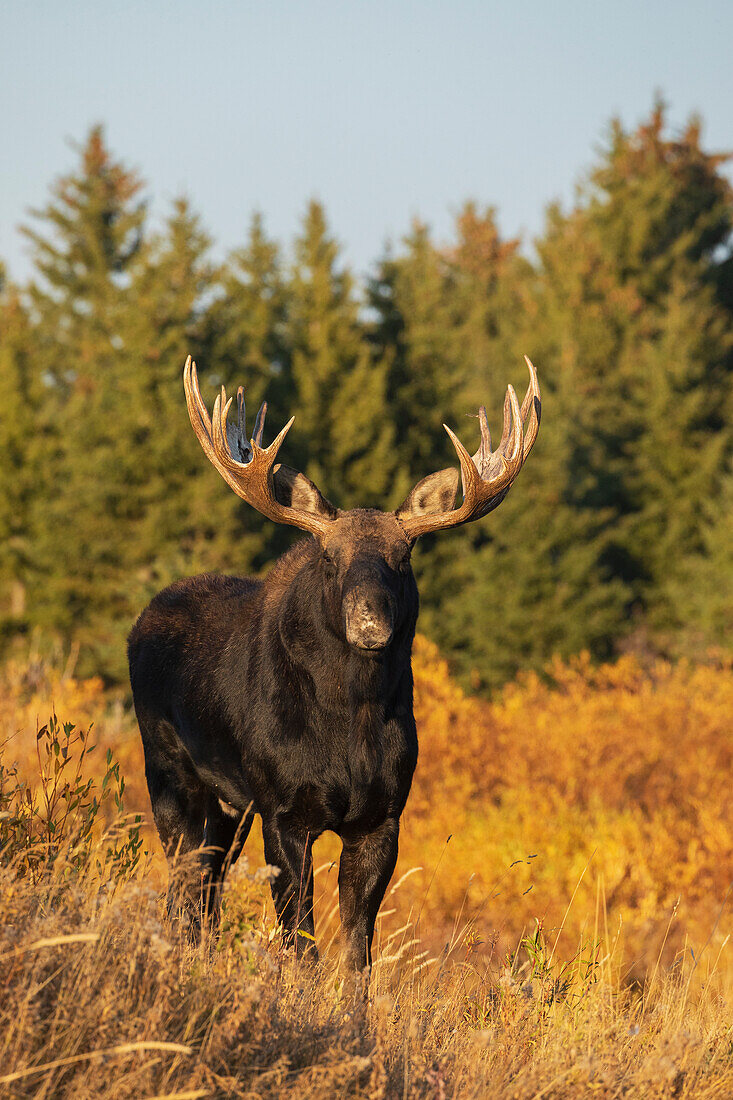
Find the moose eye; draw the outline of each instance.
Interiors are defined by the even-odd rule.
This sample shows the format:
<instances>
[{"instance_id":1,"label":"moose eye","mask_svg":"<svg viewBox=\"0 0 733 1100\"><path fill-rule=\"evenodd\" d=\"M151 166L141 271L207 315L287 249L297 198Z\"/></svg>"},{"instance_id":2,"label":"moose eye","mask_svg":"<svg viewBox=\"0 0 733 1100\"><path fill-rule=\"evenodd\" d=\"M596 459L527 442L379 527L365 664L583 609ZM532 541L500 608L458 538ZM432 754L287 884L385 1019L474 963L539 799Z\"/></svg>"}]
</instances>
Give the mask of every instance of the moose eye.
<instances>
[{"instance_id":1,"label":"moose eye","mask_svg":"<svg viewBox=\"0 0 733 1100\"><path fill-rule=\"evenodd\" d=\"M322 556L322 560L325 565L330 566L334 564L333 558L331 556L327 551L323 551Z\"/></svg>"}]
</instances>

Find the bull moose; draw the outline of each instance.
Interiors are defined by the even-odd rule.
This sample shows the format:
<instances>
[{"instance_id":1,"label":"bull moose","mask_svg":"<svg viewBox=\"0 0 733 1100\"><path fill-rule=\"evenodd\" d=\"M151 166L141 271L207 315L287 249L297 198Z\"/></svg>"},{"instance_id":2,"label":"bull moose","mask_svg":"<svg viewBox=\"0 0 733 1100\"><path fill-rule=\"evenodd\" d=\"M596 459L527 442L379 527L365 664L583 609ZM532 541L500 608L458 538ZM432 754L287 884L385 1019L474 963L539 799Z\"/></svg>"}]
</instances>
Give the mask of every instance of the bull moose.
<instances>
[{"instance_id":1,"label":"bull moose","mask_svg":"<svg viewBox=\"0 0 733 1100\"><path fill-rule=\"evenodd\" d=\"M225 872L240 853L256 812L261 816L266 860L279 870L271 885L276 910L286 936L300 950L314 951L312 844L326 829L337 833L343 844L338 876L340 912L347 965L359 971L368 968L376 916L396 863L400 817L408 797L418 752L413 706L411 651L418 613L418 594L410 556L418 537L479 519L501 504L538 436L541 407L537 373L528 358L530 381L521 409L512 386L506 392L502 438L493 452L484 408L479 409L480 447L472 458L453 432L445 426L459 459L464 500L456 507L459 471L450 467L423 478L394 513L367 507L344 511L333 506L307 477L275 461L294 417L267 448L263 446L265 403L247 440L243 388L237 394L238 426L228 424L230 403L223 387L210 418L201 396L195 366L189 356L184 369L184 389L191 423L206 455L233 491L267 518L309 533L277 561L264 580L206 574L174 583L158 594L141 614L130 635L128 649L134 703L144 748L146 776L157 830L168 853L189 853L196 869L183 896L195 936L204 920L217 921Z\"/></svg>"}]
</instances>

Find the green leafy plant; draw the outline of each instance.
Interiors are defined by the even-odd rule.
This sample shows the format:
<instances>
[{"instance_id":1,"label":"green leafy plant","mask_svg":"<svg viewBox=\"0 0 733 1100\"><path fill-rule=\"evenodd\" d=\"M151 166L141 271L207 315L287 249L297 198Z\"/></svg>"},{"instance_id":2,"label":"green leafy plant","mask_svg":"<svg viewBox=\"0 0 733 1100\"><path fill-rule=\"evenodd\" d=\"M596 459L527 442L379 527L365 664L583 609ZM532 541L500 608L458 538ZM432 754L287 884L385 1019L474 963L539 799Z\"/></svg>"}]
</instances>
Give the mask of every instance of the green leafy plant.
<instances>
[{"instance_id":1,"label":"green leafy plant","mask_svg":"<svg viewBox=\"0 0 733 1100\"><path fill-rule=\"evenodd\" d=\"M111 749L107 750L105 773L100 786L86 774L88 759L96 747L90 740L91 728L84 730L69 722L61 723L54 712L36 734L37 775L35 783L20 779L16 765L6 763L7 742L0 749L0 863L14 865L17 874L36 882L62 861L64 877L76 877L89 866L94 852L94 864L100 875L111 872L113 878L134 872L139 862L142 848L141 815L125 815L123 799L125 782Z\"/></svg>"}]
</instances>

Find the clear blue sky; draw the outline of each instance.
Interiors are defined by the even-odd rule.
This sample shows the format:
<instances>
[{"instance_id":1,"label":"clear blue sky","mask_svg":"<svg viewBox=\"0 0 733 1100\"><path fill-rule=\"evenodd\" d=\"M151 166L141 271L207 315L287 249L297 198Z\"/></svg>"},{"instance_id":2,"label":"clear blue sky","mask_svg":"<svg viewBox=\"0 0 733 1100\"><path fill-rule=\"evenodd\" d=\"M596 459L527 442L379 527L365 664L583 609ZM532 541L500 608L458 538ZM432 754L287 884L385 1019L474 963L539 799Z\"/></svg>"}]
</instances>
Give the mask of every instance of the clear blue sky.
<instances>
[{"instance_id":1,"label":"clear blue sky","mask_svg":"<svg viewBox=\"0 0 733 1100\"><path fill-rule=\"evenodd\" d=\"M439 240L449 235L452 214L468 196L497 207L502 231L530 238L542 228L544 206L555 197L567 202L615 113L630 127L648 113L656 88L669 100L671 122L679 128L693 110L702 114L707 148L733 148L733 3L729 0L652 0L500 2L375 0L0 0L0 255L19 280L29 273L24 243L16 230L28 207L44 203L50 181L75 163L68 139L81 140L94 121L104 122L113 152L141 171L148 184L155 219L176 194L187 193L221 250L242 242L252 209L262 210L269 232L289 241L310 196L321 198L348 260L363 274L388 239L403 236L415 214L431 223Z\"/></svg>"}]
</instances>

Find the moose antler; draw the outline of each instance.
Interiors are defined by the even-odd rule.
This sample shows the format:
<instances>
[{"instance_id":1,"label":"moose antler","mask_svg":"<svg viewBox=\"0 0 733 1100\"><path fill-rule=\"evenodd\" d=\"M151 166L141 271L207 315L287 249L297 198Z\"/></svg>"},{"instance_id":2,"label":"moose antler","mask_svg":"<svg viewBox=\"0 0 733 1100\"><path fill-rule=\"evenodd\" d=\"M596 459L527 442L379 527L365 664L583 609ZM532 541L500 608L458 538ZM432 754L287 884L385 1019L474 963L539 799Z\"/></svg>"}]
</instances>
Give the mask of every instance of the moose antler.
<instances>
[{"instance_id":1,"label":"moose antler","mask_svg":"<svg viewBox=\"0 0 733 1100\"><path fill-rule=\"evenodd\" d=\"M234 492L263 515L277 522L298 527L313 534L323 533L333 520L324 514L284 505L276 497L273 477L280 469L288 481L301 476L283 467L275 467L276 458L283 441L293 422L293 416L269 446L263 449L262 444L267 403L263 403L257 414L252 438L248 442L246 434L244 393L240 385L237 394L238 422L236 427L227 423L227 415L233 398L227 399L224 387L216 398L211 419L200 393L195 362L188 356L184 369L184 388L189 415L195 433L208 458Z\"/></svg>"},{"instance_id":2,"label":"moose antler","mask_svg":"<svg viewBox=\"0 0 733 1100\"><path fill-rule=\"evenodd\" d=\"M478 415L482 441L476 453L472 458L448 425L443 425L452 442L460 461L463 489L463 501L460 506L447 512L435 514L398 515L407 537L413 539L430 532L451 528L481 518L500 504L517 476L537 437L541 414L541 396L536 371L529 358L525 356L530 375L530 383L521 408L512 385L508 386L504 404L504 420L502 436L498 448L492 452L485 407L480 407ZM529 416L526 431L524 424Z\"/></svg>"}]
</instances>

